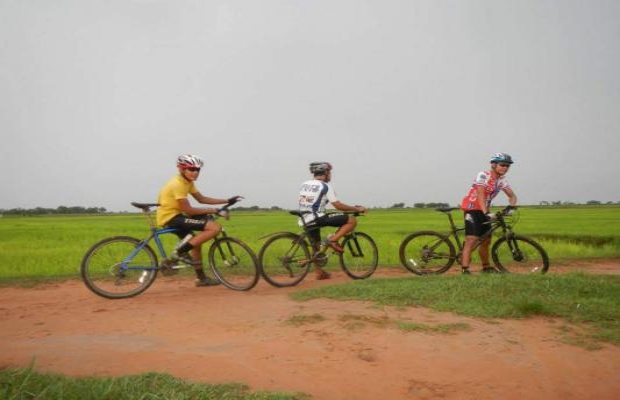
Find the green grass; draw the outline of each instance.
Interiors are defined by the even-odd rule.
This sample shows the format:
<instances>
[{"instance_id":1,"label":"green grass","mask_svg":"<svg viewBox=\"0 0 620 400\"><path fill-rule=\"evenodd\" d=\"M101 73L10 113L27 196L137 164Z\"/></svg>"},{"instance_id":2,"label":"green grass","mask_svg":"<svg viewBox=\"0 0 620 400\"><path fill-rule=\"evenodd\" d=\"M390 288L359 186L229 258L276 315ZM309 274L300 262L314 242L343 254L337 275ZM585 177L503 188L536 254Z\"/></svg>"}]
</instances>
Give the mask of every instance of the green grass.
<instances>
[{"instance_id":1,"label":"green grass","mask_svg":"<svg viewBox=\"0 0 620 400\"><path fill-rule=\"evenodd\" d=\"M463 276L438 276L374 279L338 285L331 285L295 293L291 295L296 300L306 300L321 297L339 300L359 300L370 301L380 305L411 307L425 307L433 310L480 318L525 318L541 316L561 319L583 330L583 338L590 342L605 342L620 346L620 276L607 276L572 273L559 275L518 275L514 274Z\"/></svg>"},{"instance_id":2,"label":"green grass","mask_svg":"<svg viewBox=\"0 0 620 400\"><path fill-rule=\"evenodd\" d=\"M61 279L79 277L79 265L84 254L92 244L108 236L127 235L141 238L147 235L148 228L143 216L138 214L125 215L85 216L0 217L0 280L56 278ZM607 258L620 256L620 206L550 207L520 207L519 220L515 227L516 232L538 239L548 252L552 263L551 272L554 262L584 258ZM418 230L435 230L446 232L448 226L447 219L443 214L427 209L408 209L404 210L372 210L365 216L359 217L358 230L371 234L379 248L380 266L400 266L398 258L399 245L406 235ZM284 211L233 212L231 220L221 222L229 234L245 241L257 254L264 241L260 237L278 231L299 231L295 217ZM176 241L176 236L170 235L165 246L170 249ZM454 211L455 220L460 224L462 217L460 211Z\"/></svg>"},{"instance_id":3,"label":"green grass","mask_svg":"<svg viewBox=\"0 0 620 400\"><path fill-rule=\"evenodd\" d=\"M153 373L115 378L72 378L51 374L43 374L36 372L33 367L25 369L6 369L0 370L0 399L15 400L35 399L40 400L179 400L191 400L195 399L214 400L226 399L231 400L300 400L309 399L309 396L299 393L250 392L247 386L235 383L218 385L209 385L194 383L189 383L173 377L167 374Z\"/></svg>"},{"instance_id":4,"label":"green grass","mask_svg":"<svg viewBox=\"0 0 620 400\"><path fill-rule=\"evenodd\" d=\"M548 275L541 276L506 275L465 277L457 276L438 276L385 279L371 279L295 293L294 297L300 300L322 297L343 300L368 300L382 305L417 306L469 316L485 318L524 318L541 316L560 319L565 322L557 330L563 341L587 348L596 348L598 343L620 344L620 277L576 274ZM148 231L143 215L125 215L90 216L2 217L0 223L0 283L7 284L33 285L40 281L78 278L81 258L91 245L106 237L120 235L144 237ZM84 378L76 379L37 373L33 368L0 370L0 398L5 399L245 399L307 399L307 395L258 392L252 394L243 384L209 385L187 383L165 374L148 374L118 378ZM548 252L552 263L563 260L618 257L620 253L620 207L616 206L579 207L521 207L516 232L538 239ZM381 266L399 266L397 253L401 241L408 234L418 230L447 231L447 220L444 215L428 209L403 210L372 210L359 220L358 230L371 234L379 248ZM299 231L294 217L283 211L232 213L232 220L222 222L229 234L247 242L257 253L263 242L260 237L275 231ZM467 324L462 323L433 326L405 321L370 320L365 316L347 316L340 321L354 329L365 322L380 326L394 326L406 332L449 333L470 329ZM295 326L321 322L323 317L318 315L301 316L286 322ZM173 237L166 239L166 247L171 248L177 240ZM461 216L458 211L453 214L460 225Z\"/></svg>"}]
</instances>

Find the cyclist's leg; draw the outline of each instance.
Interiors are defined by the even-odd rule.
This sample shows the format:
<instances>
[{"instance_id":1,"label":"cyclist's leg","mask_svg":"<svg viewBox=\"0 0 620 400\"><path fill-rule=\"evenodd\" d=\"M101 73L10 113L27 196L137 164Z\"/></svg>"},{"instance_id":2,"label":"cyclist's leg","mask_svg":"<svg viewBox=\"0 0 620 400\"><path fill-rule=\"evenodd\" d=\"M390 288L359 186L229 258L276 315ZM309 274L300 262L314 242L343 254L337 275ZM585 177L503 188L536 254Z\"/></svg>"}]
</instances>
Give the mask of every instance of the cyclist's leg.
<instances>
[{"instance_id":1,"label":"cyclist's leg","mask_svg":"<svg viewBox=\"0 0 620 400\"><path fill-rule=\"evenodd\" d=\"M348 215L341 213L331 213L318 218L317 223L321 226L329 226L338 228L334 234L330 237L330 241L337 242L343 237L354 230L357 224L356 218L352 215Z\"/></svg>"},{"instance_id":2,"label":"cyclist's leg","mask_svg":"<svg viewBox=\"0 0 620 400\"><path fill-rule=\"evenodd\" d=\"M489 248L491 241L491 237L489 236L484 238L482 242L480 244L478 251L481 261L483 269L486 268L492 268L490 267L489 256Z\"/></svg>"},{"instance_id":3,"label":"cyclist's leg","mask_svg":"<svg viewBox=\"0 0 620 400\"><path fill-rule=\"evenodd\" d=\"M207 284L216 284L216 281L207 277L204 271L202 256L202 244L214 238L220 233L222 228L220 224L215 221L212 216L204 215L191 217L182 215L177 215L168 222L167 226L179 229L178 235L181 237L194 231L197 232L191 239L177 250L178 254L182 254L189 253L192 260L198 281Z\"/></svg>"},{"instance_id":4,"label":"cyclist's leg","mask_svg":"<svg viewBox=\"0 0 620 400\"><path fill-rule=\"evenodd\" d=\"M465 232L465 241L461 261L462 272L468 274L471 261L471 255L474 248L479 239L488 231L490 227L487 223L487 219L482 211L473 210L464 212ZM488 250L489 242L486 243L486 252L484 257L481 249L485 242L483 242L479 251L483 265L488 265Z\"/></svg>"},{"instance_id":5,"label":"cyclist's leg","mask_svg":"<svg viewBox=\"0 0 620 400\"><path fill-rule=\"evenodd\" d=\"M305 232L307 233L313 252L317 252L320 248L321 236L320 238L321 227L317 225L312 221L305 226Z\"/></svg>"},{"instance_id":6,"label":"cyclist's leg","mask_svg":"<svg viewBox=\"0 0 620 400\"><path fill-rule=\"evenodd\" d=\"M317 252L319 252L321 245L321 226L316 220L309 223L305 226L305 231L310 242L312 250L313 257L316 257ZM331 277L329 273L323 269L319 262L316 261L312 264L314 265L317 279L328 279Z\"/></svg>"}]
</instances>

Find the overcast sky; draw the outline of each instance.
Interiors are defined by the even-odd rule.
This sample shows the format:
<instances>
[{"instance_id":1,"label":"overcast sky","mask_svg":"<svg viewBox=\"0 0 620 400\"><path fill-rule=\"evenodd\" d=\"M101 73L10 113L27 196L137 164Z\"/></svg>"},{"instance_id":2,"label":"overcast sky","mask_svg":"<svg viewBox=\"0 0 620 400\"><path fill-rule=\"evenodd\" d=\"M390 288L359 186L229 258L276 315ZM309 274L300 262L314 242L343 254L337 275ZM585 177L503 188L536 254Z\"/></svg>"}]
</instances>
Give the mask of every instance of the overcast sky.
<instances>
[{"instance_id":1,"label":"overcast sky","mask_svg":"<svg viewBox=\"0 0 620 400\"><path fill-rule=\"evenodd\" d=\"M155 202L160 187L176 173L175 160L179 153L197 153L207 160L197 184L203 194L214 197L245 196L244 206L295 208L299 184L310 176L307 167L310 161L327 160L334 164L333 186L344 203L388 207L395 203L446 202L456 206L479 171L487 167L490 156L499 151L510 153L516 161L508 177L522 204L537 204L541 201L620 201L620 0L429 0L323 1L301 0L194 1L176 0L0 0L0 209L69 206L104 207L111 211L131 210L130 201Z\"/></svg>"}]
</instances>

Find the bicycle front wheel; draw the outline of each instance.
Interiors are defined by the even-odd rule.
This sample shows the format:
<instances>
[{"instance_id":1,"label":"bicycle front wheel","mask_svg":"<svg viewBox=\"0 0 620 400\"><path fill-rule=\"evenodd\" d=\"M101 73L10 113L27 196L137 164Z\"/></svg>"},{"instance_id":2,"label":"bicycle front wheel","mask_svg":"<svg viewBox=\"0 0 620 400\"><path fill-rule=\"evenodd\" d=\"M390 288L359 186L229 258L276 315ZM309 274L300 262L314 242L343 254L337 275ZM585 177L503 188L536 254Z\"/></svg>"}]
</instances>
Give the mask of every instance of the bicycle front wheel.
<instances>
[{"instance_id":1,"label":"bicycle front wheel","mask_svg":"<svg viewBox=\"0 0 620 400\"><path fill-rule=\"evenodd\" d=\"M133 237L117 236L105 239L92 246L84 256L80 267L82 279L88 288L96 294L109 299L119 299L133 297L145 291L155 280L158 270L157 257L153 250L147 245L141 246L141 241Z\"/></svg>"},{"instance_id":2,"label":"bicycle front wheel","mask_svg":"<svg viewBox=\"0 0 620 400\"><path fill-rule=\"evenodd\" d=\"M259 269L257 259L253 252L245 243L238 239L229 237L224 237L214 241L209 250L208 258L210 266L215 276L227 287L234 290L244 291L249 290L255 286L259 279Z\"/></svg>"},{"instance_id":3,"label":"bicycle front wheel","mask_svg":"<svg viewBox=\"0 0 620 400\"><path fill-rule=\"evenodd\" d=\"M497 240L492 247L491 253L493 261L499 270L503 272L520 273L526 274L529 273L538 273L543 274L547 272L550 264L548 255L541 245L529 238L516 235L508 239L504 237Z\"/></svg>"},{"instance_id":4,"label":"bicycle front wheel","mask_svg":"<svg viewBox=\"0 0 620 400\"><path fill-rule=\"evenodd\" d=\"M343 245L344 251L340 256L340 263L342 268L347 275L354 279L363 279L372 275L376 270L378 263L378 249L373 239L367 234L360 232L354 232L344 238Z\"/></svg>"},{"instance_id":5,"label":"bicycle front wheel","mask_svg":"<svg viewBox=\"0 0 620 400\"><path fill-rule=\"evenodd\" d=\"M276 287L287 287L296 285L305 278L309 271L310 266L312 262L311 255L307 242L299 235L292 233L283 233L271 237L265 243L261 249L259 255L259 263L261 267L261 273L263 277L267 282Z\"/></svg>"},{"instance_id":6,"label":"bicycle front wheel","mask_svg":"<svg viewBox=\"0 0 620 400\"><path fill-rule=\"evenodd\" d=\"M404 267L413 273L418 275L437 274L446 272L452 265L456 259L456 251L452 242L446 237L434 231L419 231L407 236L400 245L399 252L400 261Z\"/></svg>"}]
</instances>

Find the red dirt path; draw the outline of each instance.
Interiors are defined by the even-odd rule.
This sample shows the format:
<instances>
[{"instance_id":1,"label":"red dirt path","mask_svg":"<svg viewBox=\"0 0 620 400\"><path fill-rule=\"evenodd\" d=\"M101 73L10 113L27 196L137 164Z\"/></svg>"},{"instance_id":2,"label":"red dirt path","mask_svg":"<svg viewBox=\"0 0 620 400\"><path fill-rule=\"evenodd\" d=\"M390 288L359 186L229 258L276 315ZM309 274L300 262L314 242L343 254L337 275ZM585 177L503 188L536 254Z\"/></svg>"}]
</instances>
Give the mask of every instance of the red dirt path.
<instances>
[{"instance_id":1,"label":"red dirt path","mask_svg":"<svg viewBox=\"0 0 620 400\"><path fill-rule=\"evenodd\" d=\"M27 289L0 287L0 367L26 367L35 359L37 370L76 376L114 376L154 371L165 372L187 380L214 383L230 381L247 383L254 390L301 391L320 399L478 399L620 399L620 347L605 345L599 350L587 350L561 342L563 321L540 318L521 321L505 320L486 321L416 308L378 307L368 303L321 300L294 302L286 296L292 291L348 280L343 274L330 281L305 280L296 288L276 289L261 281L255 289L244 294L223 288L195 288L191 278L173 280L160 277L148 291L133 299L113 301L94 296L79 280ZM405 332L394 327L396 321L436 325L444 323L467 323L472 329L449 334ZM620 273L620 260L570 267L606 273ZM286 322L296 316L311 316L319 313L325 320L296 326ZM380 270L374 279L388 274Z\"/></svg>"}]
</instances>

